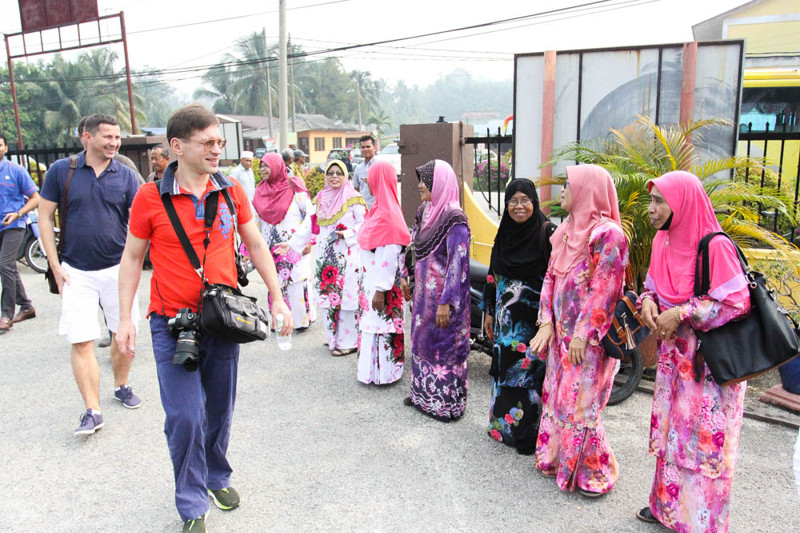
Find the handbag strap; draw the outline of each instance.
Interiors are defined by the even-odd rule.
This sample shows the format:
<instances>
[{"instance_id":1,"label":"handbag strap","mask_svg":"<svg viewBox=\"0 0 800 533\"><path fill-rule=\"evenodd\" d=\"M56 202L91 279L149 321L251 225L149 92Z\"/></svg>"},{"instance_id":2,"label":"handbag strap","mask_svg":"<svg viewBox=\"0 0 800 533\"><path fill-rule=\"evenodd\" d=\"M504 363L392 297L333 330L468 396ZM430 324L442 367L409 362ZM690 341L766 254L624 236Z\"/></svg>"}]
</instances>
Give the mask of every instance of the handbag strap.
<instances>
[{"instance_id":1,"label":"handbag strap","mask_svg":"<svg viewBox=\"0 0 800 533\"><path fill-rule=\"evenodd\" d=\"M61 231L60 232L59 241L57 245L57 255L60 257L63 247L66 225L67 202L70 186L76 169L78 165L78 155L69 155L69 170L64 190L64 193L61 204L59 208L59 223Z\"/></svg>"},{"instance_id":2,"label":"handbag strap","mask_svg":"<svg viewBox=\"0 0 800 533\"><path fill-rule=\"evenodd\" d=\"M709 246L714 237L719 236L725 236L732 242L735 248L745 277L750 275L749 264L742 250L728 234L724 232L714 232L704 236L698 245L698 251L696 259L695 275L694 294L698 296L707 294L710 288L710 267ZM701 256L702 258L702 268L701 265Z\"/></svg>"}]
</instances>

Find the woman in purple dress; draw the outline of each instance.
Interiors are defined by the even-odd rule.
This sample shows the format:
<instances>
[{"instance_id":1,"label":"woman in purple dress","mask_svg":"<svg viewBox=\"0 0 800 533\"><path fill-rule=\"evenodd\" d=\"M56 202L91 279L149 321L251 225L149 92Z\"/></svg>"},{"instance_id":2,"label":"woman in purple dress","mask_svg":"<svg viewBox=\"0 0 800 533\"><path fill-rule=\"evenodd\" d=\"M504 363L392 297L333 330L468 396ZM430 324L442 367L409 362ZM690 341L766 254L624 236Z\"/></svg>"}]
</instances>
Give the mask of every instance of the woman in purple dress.
<instances>
[{"instance_id":1,"label":"woman in purple dress","mask_svg":"<svg viewBox=\"0 0 800 533\"><path fill-rule=\"evenodd\" d=\"M461 417L466 407L467 383L467 358L469 351L470 298L469 293L469 255L470 233L467 217L459 205L458 182L455 174L449 163L436 159L417 168L418 186L423 202L417 214L413 235L415 253L413 306L411 331L412 339L412 377L410 397L405 400L406 405L413 405L430 416L442 421L449 421ZM405 283L404 291L408 299L410 294Z\"/></svg>"}]
</instances>

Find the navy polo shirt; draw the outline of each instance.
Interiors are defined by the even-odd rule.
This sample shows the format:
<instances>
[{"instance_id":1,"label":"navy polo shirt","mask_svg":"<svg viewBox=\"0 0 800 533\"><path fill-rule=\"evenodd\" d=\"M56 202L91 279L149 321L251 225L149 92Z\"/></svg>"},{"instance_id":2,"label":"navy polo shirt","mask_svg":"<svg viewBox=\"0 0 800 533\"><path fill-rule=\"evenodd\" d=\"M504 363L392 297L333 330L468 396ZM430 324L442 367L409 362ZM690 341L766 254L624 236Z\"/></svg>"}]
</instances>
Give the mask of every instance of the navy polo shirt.
<instances>
[{"instance_id":1,"label":"navy polo shirt","mask_svg":"<svg viewBox=\"0 0 800 533\"><path fill-rule=\"evenodd\" d=\"M97 177L91 167L86 164L85 151L78 155L78 165L74 172L67 199L66 229L62 227L64 238L61 260L80 270L91 271L103 269L119 264L125 244L129 217L129 209L140 184L133 171L115 160L111 160L107 168ZM40 194L42 198L57 203L60 207L69 171L69 157L56 162L49 168Z\"/></svg>"},{"instance_id":2,"label":"navy polo shirt","mask_svg":"<svg viewBox=\"0 0 800 533\"><path fill-rule=\"evenodd\" d=\"M21 166L7 160L2 160L0 163L0 222L7 214L18 212L27 202L27 198L37 192L38 188L26 170ZM8 225L4 225L0 224L0 231L11 228L23 228L27 225L25 217L18 219Z\"/></svg>"}]
</instances>

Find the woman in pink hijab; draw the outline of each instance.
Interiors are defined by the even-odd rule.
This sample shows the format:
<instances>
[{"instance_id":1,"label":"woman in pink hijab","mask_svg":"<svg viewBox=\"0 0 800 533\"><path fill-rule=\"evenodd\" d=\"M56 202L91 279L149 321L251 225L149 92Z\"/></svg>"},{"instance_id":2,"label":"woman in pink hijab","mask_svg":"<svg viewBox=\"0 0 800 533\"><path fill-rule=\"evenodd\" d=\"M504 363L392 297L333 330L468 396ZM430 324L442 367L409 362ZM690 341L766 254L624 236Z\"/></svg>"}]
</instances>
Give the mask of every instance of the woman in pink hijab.
<instances>
[{"instance_id":1,"label":"woman in pink hijab","mask_svg":"<svg viewBox=\"0 0 800 533\"><path fill-rule=\"evenodd\" d=\"M367 184L375 200L358 232L357 240L359 245L362 270L361 294L360 345L357 367L357 379L363 383L381 385L395 382L402 377L404 366L404 325L403 318L404 306L400 288L400 280L403 269L403 251L410 241L410 234L398 202L396 172L390 162L380 161L369 166Z\"/></svg>"},{"instance_id":2,"label":"woman in pink hijab","mask_svg":"<svg viewBox=\"0 0 800 533\"><path fill-rule=\"evenodd\" d=\"M260 219L260 228L262 236L272 252L281 284L283 296L292 313L295 329L305 329L311 324L311 319L307 286L307 270L303 260L303 252L311 237L311 215L315 212L307 189L300 178L289 176L283 158L278 153L266 153L261 160L260 171L262 179L256 188L253 200L253 205Z\"/></svg>"},{"instance_id":3,"label":"woman in pink hijab","mask_svg":"<svg viewBox=\"0 0 800 533\"><path fill-rule=\"evenodd\" d=\"M436 419L446 422L460 418L465 411L467 396L467 358L469 350L470 294L469 258L470 232L468 220L459 203L459 189L457 177L449 164L439 159L416 168L422 202L416 218L414 230L414 288L411 331L412 339L412 376L410 394L405 403Z\"/></svg>"},{"instance_id":4,"label":"woman in pink hijab","mask_svg":"<svg viewBox=\"0 0 800 533\"><path fill-rule=\"evenodd\" d=\"M688 172L674 171L649 182L650 200L649 214L651 222L658 231L653 241L651 261L645 285L647 290L639 299L643 317L659 339L658 364L650 429L649 453L656 457L656 471L648 506L638 512L637 517L646 522L659 522L671 529L683 532L727 532L731 488L742 421L746 382L724 386L716 384L703 360L696 360L697 337L694 330L708 331L750 312L749 290L733 244L723 236L712 239L709 246L710 288L708 294L700 297L694 295L695 265L699 241L707 234L722 231L700 180Z\"/></svg>"},{"instance_id":5,"label":"woman in pink hijab","mask_svg":"<svg viewBox=\"0 0 800 533\"><path fill-rule=\"evenodd\" d=\"M546 373L542 392L543 410L536 447L536 466L545 477L554 478L559 488L566 491L578 490L585 497L598 497L610 491L618 480L617 463L606 436L601 417L609 397L620 362L607 356L601 343L611 324L614 308L622 290L628 258L627 240L621 228L616 189L609 173L597 165L567 166L567 182L561 194L561 207L570 214L551 237L552 251L540 298L539 329L530 346L531 354L547 354Z\"/></svg>"},{"instance_id":6,"label":"woman in pink hijab","mask_svg":"<svg viewBox=\"0 0 800 533\"><path fill-rule=\"evenodd\" d=\"M339 160L333 160L328 163L325 173L325 187L317 194L315 201L320 232L315 251L315 302L322 312L327 344L332 356L350 355L356 351L358 336L357 314L359 302L360 253L356 237L366 214L366 204L361 194L354 189L349 180L345 164Z\"/></svg>"}]
</instances>

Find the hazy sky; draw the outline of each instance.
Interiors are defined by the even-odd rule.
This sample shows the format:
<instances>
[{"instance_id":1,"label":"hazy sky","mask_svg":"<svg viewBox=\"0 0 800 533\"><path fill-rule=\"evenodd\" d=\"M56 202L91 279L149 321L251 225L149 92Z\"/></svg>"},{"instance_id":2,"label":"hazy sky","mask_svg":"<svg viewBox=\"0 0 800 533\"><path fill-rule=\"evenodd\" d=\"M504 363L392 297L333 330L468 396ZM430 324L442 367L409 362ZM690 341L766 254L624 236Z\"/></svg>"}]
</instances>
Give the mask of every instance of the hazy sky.
<instances>
[{"instance_id":1,"label":"hazy sky","mask_svg":"<svg viewBox=\"0 0 800 533\"><path fill-rule=\"evenodd\" d=\"M369 70L375 78L425 85L457 68L464 68L480 79L513 79L513 54L518 53L691 41L692 25L744 4L745 0L613 0L606 2L571 0L414 0L392 1L370 0L287 0L287 29L293 41L309 51L415 36L582 5L586 6L576 10L473 29L336 53L347 69ZM233 52L236 40L266 26L269 41L278 40L278 1L208 0L99 0L100 15L125 11L131 65L135 70L147 66L162 69L197 67L187 72L177 72L166 76L180 91L189 94L198 86L204 67L219 61L226 52ZM21 30L17 0L0 0L3 16L0 20L0 32L13 33ZM115 45L122 58L122 44ZM5 63L5 46L0 53Z\"/></svg>"}]
</instances>

